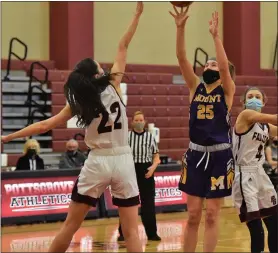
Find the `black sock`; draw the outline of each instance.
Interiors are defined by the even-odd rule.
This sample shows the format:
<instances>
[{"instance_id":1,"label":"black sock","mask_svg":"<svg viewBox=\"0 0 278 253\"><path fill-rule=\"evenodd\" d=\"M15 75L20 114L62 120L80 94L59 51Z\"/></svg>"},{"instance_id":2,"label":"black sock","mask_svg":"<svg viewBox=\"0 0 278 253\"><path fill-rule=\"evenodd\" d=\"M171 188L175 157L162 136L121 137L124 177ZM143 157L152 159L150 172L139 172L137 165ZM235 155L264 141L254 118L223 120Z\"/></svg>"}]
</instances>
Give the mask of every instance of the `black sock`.
<instances>
[{"instance_id":1,"label":"black sock","mask_svg":"<svg viewBox=\"0 0 278 253\"><path fill-rule=\"evenodd\" d=\"M277 253L278 251L278 232L278 228L277 221L278 223L277 215L278 214L264 218L263 220L267 228L268 232L268 245L270 252L271 253Z\"/></svg>"},{"instance_id":2,"label":"black sock","mask_svg":"<svg viewBox=\"0 0 278 253\"><path fill-rule=\"evenodd\" d=\"M247 226L249 230L251 239L251 252L254 253L259 253L264 251L264 232L261 219L255 219L257 220L253 220L247 223Z\"/></svg>"}]
</instances>

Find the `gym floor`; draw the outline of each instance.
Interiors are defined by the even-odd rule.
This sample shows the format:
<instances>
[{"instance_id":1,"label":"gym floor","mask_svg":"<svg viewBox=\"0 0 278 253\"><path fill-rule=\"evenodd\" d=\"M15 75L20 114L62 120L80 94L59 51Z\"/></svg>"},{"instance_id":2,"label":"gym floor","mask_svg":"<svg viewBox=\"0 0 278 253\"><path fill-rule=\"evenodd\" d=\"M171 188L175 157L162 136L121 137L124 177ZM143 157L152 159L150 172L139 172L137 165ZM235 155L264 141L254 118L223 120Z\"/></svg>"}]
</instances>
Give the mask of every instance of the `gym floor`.
<instances>
[{"instance_id":1,"label":"gym floor","mask_svg":"<svg viewBox=\"0 0 278 253\"><path fill-rule=\"evenodd\" d=\"M75 235L67 252L126 252L125 242L117 242L118 232L118 218L90 220L84 222L82 226ZM2 234L1 241L2 247L1 252L46 252L57 231L60 227L61 223L56 223L42 224L2 227ZM187 213L180 212L178 213L157 214L158 232L162 239L162 242L148 242L141 221L139 227L140 237L143 243L145 252L181 252L183 241L183 231L187 221ZM240 223L235 208L223 208L221 213L220 230L220 234L216 252L250 252L249 232L245 224ZM196 251L203 252L203 239L204 223L202 219L199 234L199 240Z\"/></svg>"}]
</instances>

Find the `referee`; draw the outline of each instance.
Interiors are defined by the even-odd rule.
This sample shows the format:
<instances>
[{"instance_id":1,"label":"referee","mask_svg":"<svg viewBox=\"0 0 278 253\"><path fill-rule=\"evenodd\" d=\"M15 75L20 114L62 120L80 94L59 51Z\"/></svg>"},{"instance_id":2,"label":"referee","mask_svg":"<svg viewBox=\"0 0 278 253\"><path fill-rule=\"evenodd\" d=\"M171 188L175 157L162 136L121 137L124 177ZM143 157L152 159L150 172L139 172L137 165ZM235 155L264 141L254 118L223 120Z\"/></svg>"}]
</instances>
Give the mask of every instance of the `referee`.
<instances>
[{"instance_id":1,"label":"referee","mask_svg":"<svg viewBox=\"0 0 278 253\"><path fill-rule=\"evenodd\" d=\"M147 132L144 128L145 124L145 120L144 115L140 110L134 113L132 124L132 131L129 131L129 144L132 150L134 159L138 185L140 194L141 206L141 219L145 229L148 239L154 241L160 241L161 239L157 234L157 230L155 208L155 187L154 172L160 162L159 151L155 140L151 133ZM118 237L118 241L124 241L122 230L120 224L119 229L120 236Z\"/></svg>"}]
</instances>

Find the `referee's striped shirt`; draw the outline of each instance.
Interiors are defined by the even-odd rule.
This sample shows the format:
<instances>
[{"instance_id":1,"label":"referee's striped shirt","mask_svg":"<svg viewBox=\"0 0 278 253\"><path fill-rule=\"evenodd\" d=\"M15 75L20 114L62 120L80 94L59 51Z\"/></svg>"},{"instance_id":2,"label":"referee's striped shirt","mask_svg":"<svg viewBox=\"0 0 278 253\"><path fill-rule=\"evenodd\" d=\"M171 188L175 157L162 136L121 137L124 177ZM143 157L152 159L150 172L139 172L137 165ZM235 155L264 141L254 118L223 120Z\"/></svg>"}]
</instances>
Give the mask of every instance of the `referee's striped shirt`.
<instances>
[{"instance_id":1,"label":"referee's striped shirt","mask_svg":"<svg viewBox=\"0 0 278 253\"><path fill-rule=\"evenodd\" d=\"M143 130L145 131L141 133L138 133L134 131L129 131L128 137L128 141L133 153L134 162L137 163L152 163L153 159L153 154L155 154L159 152L159 150L156 142L155 139L152 134L147 131Z\"/></svg>"}]
</instances>

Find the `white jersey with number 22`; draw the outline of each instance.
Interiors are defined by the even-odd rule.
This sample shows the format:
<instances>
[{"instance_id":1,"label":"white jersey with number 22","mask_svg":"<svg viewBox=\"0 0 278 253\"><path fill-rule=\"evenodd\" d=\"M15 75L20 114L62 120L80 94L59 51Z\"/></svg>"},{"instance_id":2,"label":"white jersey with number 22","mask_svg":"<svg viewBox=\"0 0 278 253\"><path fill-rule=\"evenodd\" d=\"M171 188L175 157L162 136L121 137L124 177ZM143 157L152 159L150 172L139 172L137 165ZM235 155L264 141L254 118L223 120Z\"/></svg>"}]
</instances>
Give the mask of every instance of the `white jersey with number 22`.
<instances>
[{"instance_id":1,"label":"white jersey with number 22","mask_svg":"<svg viewBox=\"0 0 278 253\"><path fill-rule=\"evenodd\" d=\"M88 147L92 149L101 148L112 148L119 147L128 146L128 121L126 113L126 108L120 96L113 85L108 85L106 89L101 93L101 100L107 112L102 113L99 117L94 119L88 127L87 127L85 135L85 142Z\"/></svg>"}]
</instances>

